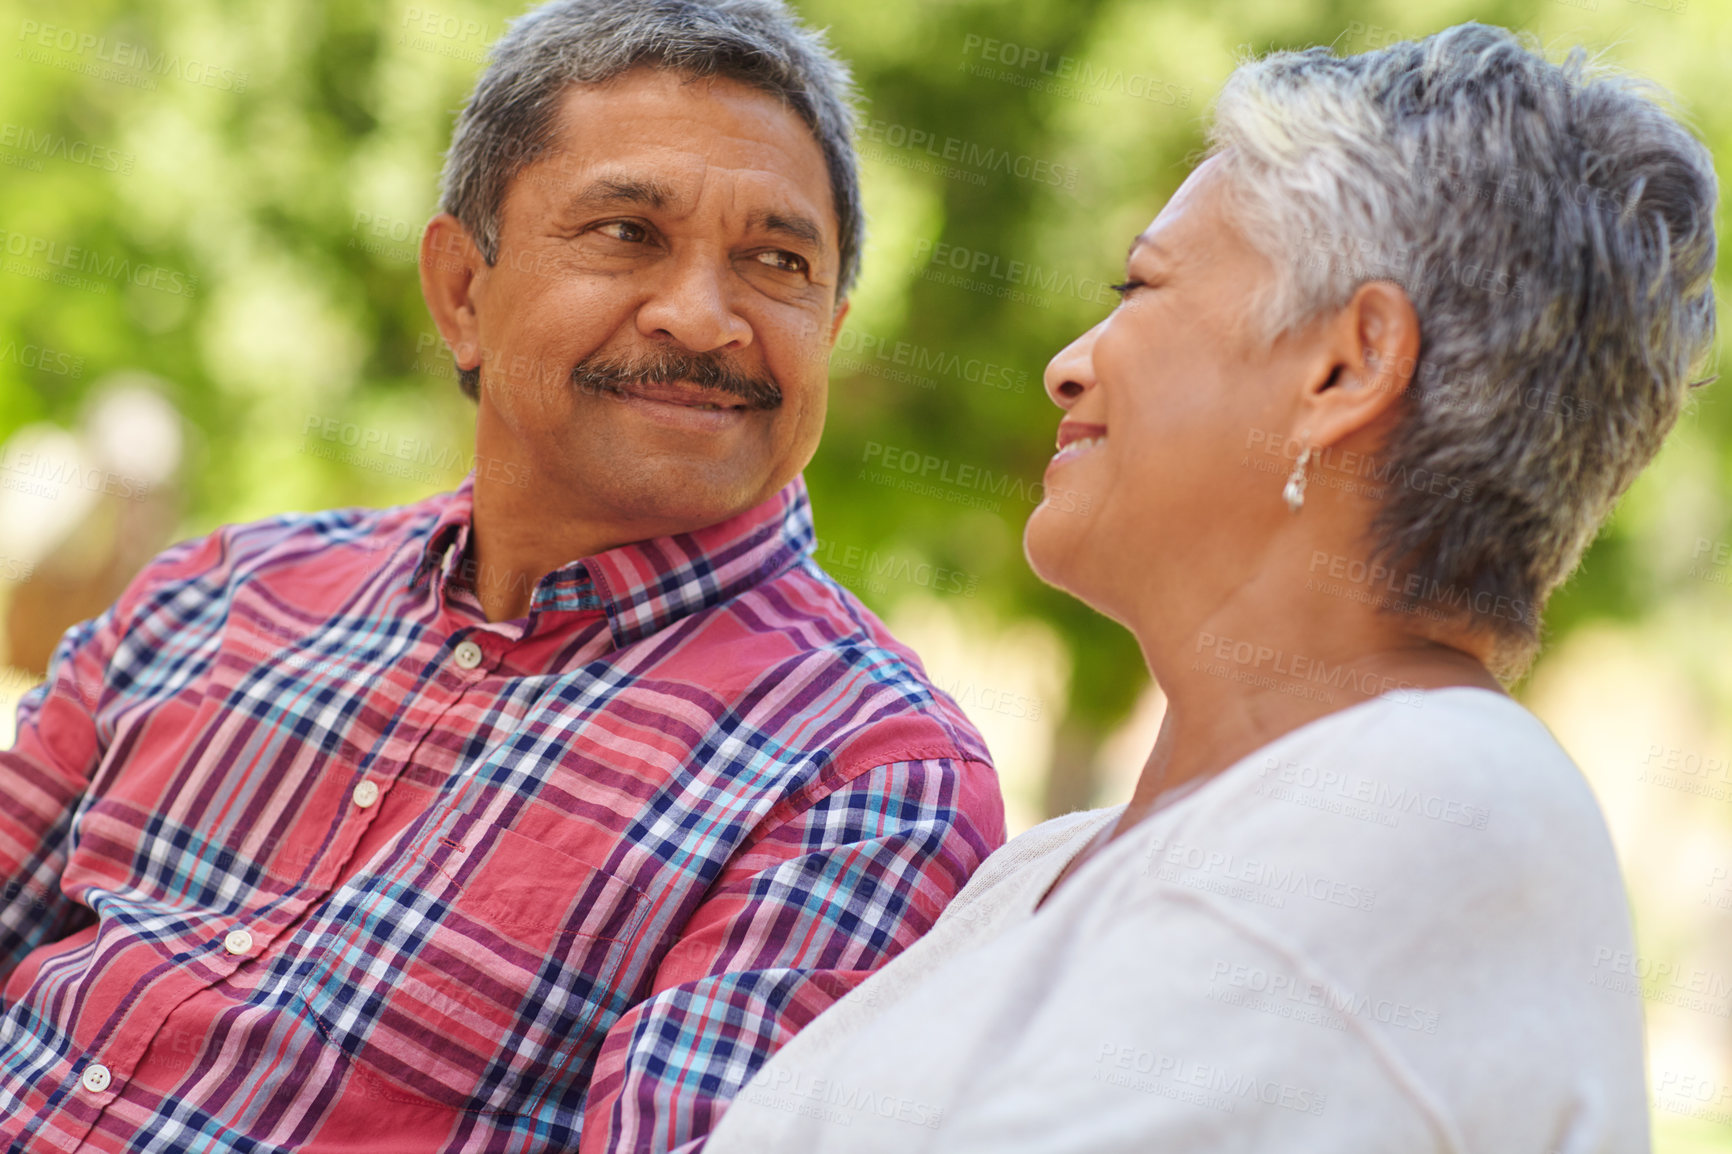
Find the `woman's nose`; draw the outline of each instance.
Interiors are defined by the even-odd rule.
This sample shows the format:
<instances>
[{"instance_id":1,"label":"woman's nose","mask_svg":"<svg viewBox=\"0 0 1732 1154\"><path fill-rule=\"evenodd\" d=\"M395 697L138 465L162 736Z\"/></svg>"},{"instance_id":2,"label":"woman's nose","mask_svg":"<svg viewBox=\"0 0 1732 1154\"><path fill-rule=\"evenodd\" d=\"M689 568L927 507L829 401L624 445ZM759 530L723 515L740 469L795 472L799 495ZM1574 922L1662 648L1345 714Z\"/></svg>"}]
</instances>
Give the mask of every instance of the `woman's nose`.
<instances>
[{"instance_id":1,"label":"woman's nose","mask_svg":"<svg viewBox=\"0 0 1732 1154\"><path fill-rule=\"evenodd\" d=\"M1095 384L1092 355L1094 345L1105 320L1081 335L1052 358L1044 373L1044 385L1047 393L1056 405L1067 410L1083 397Z\"/></svg>"}]
</instances>

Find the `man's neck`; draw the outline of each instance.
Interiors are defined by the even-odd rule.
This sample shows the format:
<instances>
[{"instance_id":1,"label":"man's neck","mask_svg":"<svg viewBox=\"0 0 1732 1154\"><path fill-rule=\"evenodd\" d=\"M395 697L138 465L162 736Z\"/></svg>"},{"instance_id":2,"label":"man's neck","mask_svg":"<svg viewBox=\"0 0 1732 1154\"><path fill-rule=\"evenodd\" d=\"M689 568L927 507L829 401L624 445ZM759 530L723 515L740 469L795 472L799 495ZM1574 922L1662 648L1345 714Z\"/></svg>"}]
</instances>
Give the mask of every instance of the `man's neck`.
<instances>
[{"instance_id":1,"label":"man's neck","mask_svg":"<svg viewBox=\"0 0 1732 1154\"><path fill-rule=\"evenodd\" d=\"M526 616L536 586L543 576L582 557L588 557L653 534L566 514L544 495L521 487L492 485L479 475L474 480L470 543L474 589L489 623Z\"/></svg>"}]
</instances>

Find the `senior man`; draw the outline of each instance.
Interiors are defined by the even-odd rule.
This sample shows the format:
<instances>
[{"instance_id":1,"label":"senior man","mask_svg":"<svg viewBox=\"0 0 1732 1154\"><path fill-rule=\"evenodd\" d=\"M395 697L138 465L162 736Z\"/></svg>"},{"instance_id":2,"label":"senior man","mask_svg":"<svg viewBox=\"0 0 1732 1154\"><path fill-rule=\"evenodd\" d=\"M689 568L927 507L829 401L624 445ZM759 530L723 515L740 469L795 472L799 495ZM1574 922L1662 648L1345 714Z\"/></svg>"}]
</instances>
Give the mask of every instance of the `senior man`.
<instances>
[{"instance_id":1,"label":"senior man","mask_svg":"<svg viewBox=\"0 0 1732 1154\"><path fill-rule=\"evenodd\" d=\"M0 1141L16 1151L388 1151L697 1150L728 1097L803 1024L921 934L1003 834L1002 805L981 739L881 624L813 564L811 516L800 475L822 431L828 358L858 264L861 218L843 68L774 0L558 0L512 26L459 119L445 172L443 208L423 237L424 294L477 406L477 468L457 490L407 507L278 517L175 546L149 565L109 612L68 632L45 684L22 703L16 748L0 755Z\"/></svg>"}]
</instances>

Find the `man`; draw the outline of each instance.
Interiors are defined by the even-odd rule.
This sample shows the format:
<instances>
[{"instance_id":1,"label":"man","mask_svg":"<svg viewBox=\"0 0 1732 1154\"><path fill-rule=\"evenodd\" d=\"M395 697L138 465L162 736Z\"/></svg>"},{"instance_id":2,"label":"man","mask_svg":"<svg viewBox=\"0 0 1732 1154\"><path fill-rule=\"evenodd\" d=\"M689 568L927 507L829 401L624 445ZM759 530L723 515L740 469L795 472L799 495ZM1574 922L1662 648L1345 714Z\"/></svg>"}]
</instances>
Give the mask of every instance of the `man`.
<instances>
[{"instance_id":1,"label":"man","mask_svg":"<svg viewBox=\"0 0 1732 1154\"><path fill-rule=\"evenodd\" d=\"M150 564L109 612L68 632L44 687L22 703L16 747L0 760L0 1141L17 1150L697 1150L728 1097L802 1025L922 933L1002 835L1002 806L982 741L906 650L810 560L813 529L801 478L823 426L827 358L859 260L860 211L842 70L775 0L558 0L512 26L459 120L446 171L444 208L423 237L423 290L478 408L476 469L458 490L408 507L280 517L178 545Z\"/></svg>"}]
</instances>

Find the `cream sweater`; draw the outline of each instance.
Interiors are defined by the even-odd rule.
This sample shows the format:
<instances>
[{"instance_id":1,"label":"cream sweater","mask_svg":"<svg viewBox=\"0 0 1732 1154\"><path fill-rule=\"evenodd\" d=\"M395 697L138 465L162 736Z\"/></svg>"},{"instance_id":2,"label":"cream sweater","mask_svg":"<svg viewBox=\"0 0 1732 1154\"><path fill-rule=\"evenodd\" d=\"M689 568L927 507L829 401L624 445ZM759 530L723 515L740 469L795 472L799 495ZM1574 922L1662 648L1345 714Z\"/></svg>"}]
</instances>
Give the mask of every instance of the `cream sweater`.
<instances>
[{"instance_id":1,"label":"cream sweater","mask_svg":"<svg viewBox=\"0 0 1732 1154\"><path fill-rule=\"evenodd\" d=\"M1544 727L1517 703L1485 690L1453 689L1372 701L1315 721L1266 746L1111 843L1033 912L1058 872L1119 810L1074 814L1033 828L989 858L928 934L790 1041L741 1091L705 1147L707 1154L1208 1152L1624 1154L1648 1150L1640 1000L1619 972L1634 950L1621 879L1601 814L1580 773Z\"/></svg>"}]
</instances>

